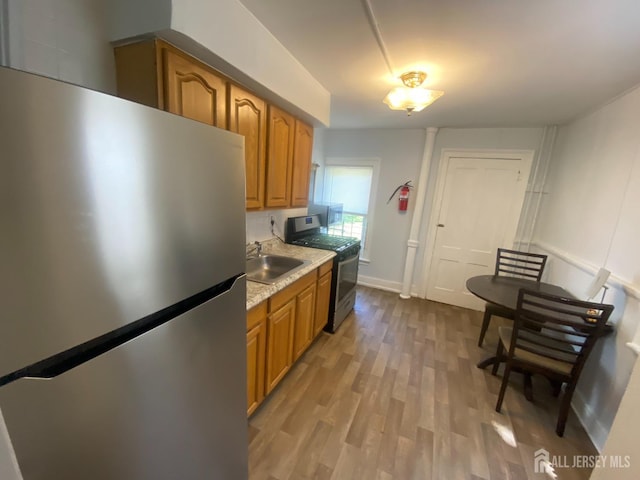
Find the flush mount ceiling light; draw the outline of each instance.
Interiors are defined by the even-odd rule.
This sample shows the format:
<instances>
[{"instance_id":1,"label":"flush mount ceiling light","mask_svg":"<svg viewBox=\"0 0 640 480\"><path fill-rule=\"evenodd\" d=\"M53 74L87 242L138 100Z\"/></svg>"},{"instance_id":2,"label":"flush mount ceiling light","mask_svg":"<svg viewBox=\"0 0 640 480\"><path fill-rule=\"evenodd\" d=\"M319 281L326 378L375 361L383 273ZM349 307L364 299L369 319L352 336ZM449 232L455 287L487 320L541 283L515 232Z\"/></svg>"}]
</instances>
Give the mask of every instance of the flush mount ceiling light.
<instances>
[{"instance_id":1,"label":"flush mount ceiling light","mask_svg":"<svg viewBox=\"0 0 640 480\"><path fill-rule=\"evenodd\" d=\"M425 72L415 71L403 73L400 77L405 87L397 87L390 91L383 101L393 110L406 110L410 116L412 112L418 112L422 110L432 103L445 93L442 91L430 90L420 87L427 76Z\"/></svg>"}]
</instances>

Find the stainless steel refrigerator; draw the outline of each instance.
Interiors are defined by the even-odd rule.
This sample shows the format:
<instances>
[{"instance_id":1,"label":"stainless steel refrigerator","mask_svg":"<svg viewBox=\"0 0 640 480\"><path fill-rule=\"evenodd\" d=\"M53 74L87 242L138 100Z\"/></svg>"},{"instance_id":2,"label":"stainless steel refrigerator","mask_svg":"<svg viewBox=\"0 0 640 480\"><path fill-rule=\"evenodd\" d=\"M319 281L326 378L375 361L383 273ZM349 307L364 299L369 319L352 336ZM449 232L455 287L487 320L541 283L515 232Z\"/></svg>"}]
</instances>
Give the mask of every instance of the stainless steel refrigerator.
<instances>
[{"instance_id":1,"label":"stainless steel refrigerator","mask_svg":"<svg viewBox=\"0 0 640 480\"><path fill-rule=\"evenodd\" d=\"M247 475L244 162L242 137L209 126L94 91L5 68L0 69L0 407L24 480L246 479Z\"/></svg>"}]
</instances>

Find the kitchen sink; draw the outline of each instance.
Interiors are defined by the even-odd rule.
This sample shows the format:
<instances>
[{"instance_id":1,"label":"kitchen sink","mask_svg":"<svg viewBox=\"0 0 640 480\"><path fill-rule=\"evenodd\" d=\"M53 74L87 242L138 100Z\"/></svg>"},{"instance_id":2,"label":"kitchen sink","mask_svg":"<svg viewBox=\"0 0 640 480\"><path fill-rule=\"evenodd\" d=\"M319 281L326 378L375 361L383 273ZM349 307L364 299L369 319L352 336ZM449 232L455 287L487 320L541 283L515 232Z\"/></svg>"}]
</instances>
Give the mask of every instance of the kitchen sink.
<instances>
[{"instance_id":1,"label":"kitchen sink","mask_svg":"<svg viewBox=\"0 0 640 480\"><path fill-rule=\"evenodd\" d=\"M303 267L309 263L308 261L283 256L267 254L261 254L256 257L248 258L246 262L246 269L247 279L251 281L267 284L271 284L275 283L284 277Z\"/></svg>"}]
</instances>

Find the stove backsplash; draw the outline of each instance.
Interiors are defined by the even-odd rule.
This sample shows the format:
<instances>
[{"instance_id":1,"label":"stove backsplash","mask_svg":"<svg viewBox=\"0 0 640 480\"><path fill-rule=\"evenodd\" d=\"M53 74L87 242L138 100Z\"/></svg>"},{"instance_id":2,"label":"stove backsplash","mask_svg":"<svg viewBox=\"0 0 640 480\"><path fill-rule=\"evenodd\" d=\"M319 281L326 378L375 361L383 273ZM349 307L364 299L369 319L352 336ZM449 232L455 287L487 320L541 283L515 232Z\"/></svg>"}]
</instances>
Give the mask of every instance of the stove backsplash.
<instances>
[{"instance_id":1,"label":"stove backsplash","mask_svg":"<svg viewBox=\"0 0 640 480\"><path fill-rule=\"evenodd\" d=\"M271 210L246 213L246 240L248 244L255 241L265 241L272 238L270 220L273 215L275 221L274 232L284 240L284 232L286 221L288 217L301 216L307 215L307 207L299 208L276 210Z\"/></svg>"}]
</instances>

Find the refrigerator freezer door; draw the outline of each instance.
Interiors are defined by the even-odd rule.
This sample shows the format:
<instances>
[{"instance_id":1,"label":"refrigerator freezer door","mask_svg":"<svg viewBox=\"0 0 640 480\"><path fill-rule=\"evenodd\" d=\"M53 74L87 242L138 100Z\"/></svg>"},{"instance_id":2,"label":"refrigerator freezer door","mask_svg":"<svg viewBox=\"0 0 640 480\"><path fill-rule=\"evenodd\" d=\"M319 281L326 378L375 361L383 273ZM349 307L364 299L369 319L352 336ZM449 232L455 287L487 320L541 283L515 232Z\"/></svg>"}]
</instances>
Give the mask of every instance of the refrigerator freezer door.
<instances>
[{"instance_id":1,"label":"refrigerator freezer door","mask_svg":"<svg viewBox=\"0 0 640 480\"><path fill-rule=\"evenodd\" d=\"M0 146L2 150L2 172L0 176L0 270L2 274L0 332L0 376L115 329L244 272L245 262L244 159L242 137L216 128L104 94L41 77L0 67Z\"/></svg>"},{"instance_id":2,"label":"refrigerator freezer door","mask_svg":"<svg viewBox=\"0 0 640 480\"><path fill-rule=\"evenodd\" d=\"M246 340L245 304L246 300L246 281L243 275L230 291L109 352L51 380L23 379L0 388L0 405L25 480L160 480L247 479L246 362L244 345Z\"/></svg>"}]
</instances>

